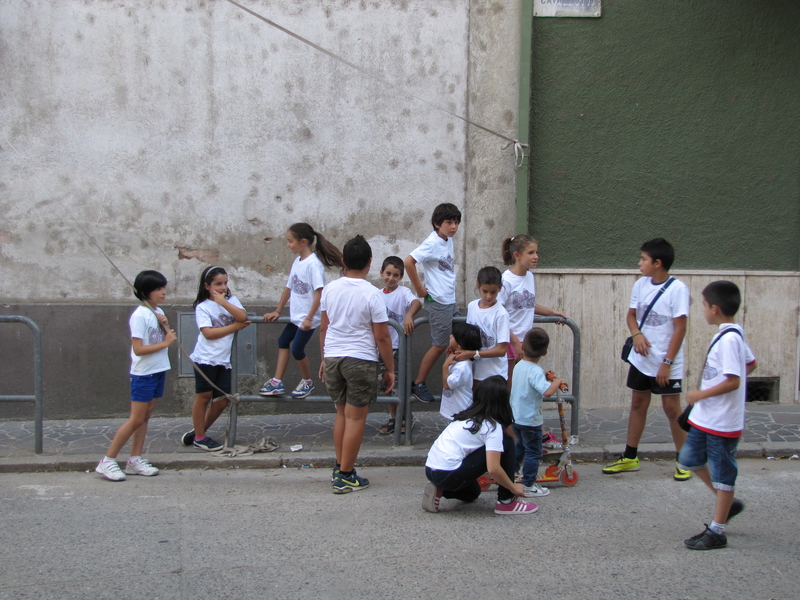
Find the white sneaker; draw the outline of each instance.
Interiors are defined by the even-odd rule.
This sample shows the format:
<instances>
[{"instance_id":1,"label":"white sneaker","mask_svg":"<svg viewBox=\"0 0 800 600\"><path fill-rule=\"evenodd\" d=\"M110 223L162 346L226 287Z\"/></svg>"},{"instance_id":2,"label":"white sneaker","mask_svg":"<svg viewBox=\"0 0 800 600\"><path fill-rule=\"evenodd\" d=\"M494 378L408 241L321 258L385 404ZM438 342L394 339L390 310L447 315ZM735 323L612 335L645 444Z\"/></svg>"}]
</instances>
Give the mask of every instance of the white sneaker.
<instances>
[{"instance_id":1,"label":"white sneaker","mask_svg":"<svg viewBox=\"0 0 800 600\"><path fill-rule=\"evenodd\" d=\"M159 469L155 467L146 460L141 458L135 463L128 462L125 469L125 473L130 475L153 476L158 475Z\"/></svg>"},{"instance_id":2,"label":"white sneaker","mask_svg":"<svg viewBox=\"0 0 800 600\"><path fill-rule=\"evenodd\" d=\"M97 473L112 481L123 481L126 479L126 475L120 470L118 463L114 460L107 462L101 461L95 469Z\"/></svg>"},{"instance_id":3,"label":"white sneaker","mask_svg":"<svg viewBox=\"0 0 800 600\"><path fill-rule=\"evenodd\" d=\"M535 482L532 486L523 486L525 493L525 498L532 497L542 497L546 496L550 494L550 490L547 488L542 486Z\"/></svg>"}]
</instances>

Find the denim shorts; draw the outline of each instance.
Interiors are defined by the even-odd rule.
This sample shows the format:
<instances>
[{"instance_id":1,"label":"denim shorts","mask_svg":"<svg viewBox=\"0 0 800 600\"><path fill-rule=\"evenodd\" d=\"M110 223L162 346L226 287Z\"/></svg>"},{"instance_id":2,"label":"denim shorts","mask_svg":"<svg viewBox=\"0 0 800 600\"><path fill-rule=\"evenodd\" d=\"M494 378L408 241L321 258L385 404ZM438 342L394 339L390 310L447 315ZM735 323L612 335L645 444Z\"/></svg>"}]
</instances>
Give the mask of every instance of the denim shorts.
<instances>
[{"instance_id":1,"label":"denim shorts","mask_svg":"<svg viewBox=\"0 0 800 600\"><path fill-rule=\"evenodd\" d=\"M145 375L130 375L131 391L131 401L138 402L149 402L155 399L163 397L163 394L165 385L166 371Z\"/></svg>"},{"instance_id":2,"label":"denim shorts","mask_svg":"<svg viewBox=\"0 0 800 600\"><path fill-rule=\"evenodd\" d=\"M697 471L708 465L713 488L723 491L733 491L738 473L738 465L735 457L738 444L740 438L729 438L708 433L692 426L679 454L678 463L684 470Z\"/></svg>"}]
</instances>

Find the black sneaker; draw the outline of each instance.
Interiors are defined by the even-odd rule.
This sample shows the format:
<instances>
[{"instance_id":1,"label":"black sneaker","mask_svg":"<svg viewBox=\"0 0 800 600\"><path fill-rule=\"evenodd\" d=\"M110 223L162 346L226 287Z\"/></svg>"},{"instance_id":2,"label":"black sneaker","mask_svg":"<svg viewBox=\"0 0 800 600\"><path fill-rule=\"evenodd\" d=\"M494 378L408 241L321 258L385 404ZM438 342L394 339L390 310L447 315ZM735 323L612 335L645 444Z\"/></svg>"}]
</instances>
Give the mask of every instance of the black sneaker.
<instances>
[{"instance_id":1,"label":"black sneaker","mask_svg":"<svg viewBox=\"0 0 800 600\"><path fill-rule=\"evenodd\" d=\"M332 484L332 490L334 494L344 494L365 489L369 486L369 480L365 478L357 476L355 469L350 476L345 476L340 472L335 475Z\"/></svg>"},{"instance_id":2,"label":"black sneaker","mask_svg":"<svg viewBox=\"0 0 800 600\"><path fill-rule=\"evenodd\" d=\"M695 550L704 550L719 549L727 547L727 537L723 534L719 534L710 529L707 524L705 524L706 528L703 532L683 541L688 548Z\"/></svg>"},{"instance_id":3,"label":"black sneaker","mask_svg":"<svg viewBox=\"0 0 800 600\"><path fill-rule=\"evenodd\" d=\"M739 514L744 510L745 506L741 500L734 498L728 513L726 523L730 522L730 520Z\"/></svg>"},{"instance_id":4,"label":"black sneaker","mask_svg":"<svg viewBox=\"0 0 800 600\"><path fill-rule=\"evenodd\" d=\"M332 471L331 478L331 482L333 483L336 477L340 472L340 466L339 464L335 464Z\"/></svg>"},{"instance_id":5,"label":"black sneaker","mask_svg":"<svg viewBox=\"0 0 800 600\"><path fill-rule=\"evenodd\" d=\"M216 451L221 449L224 447L220 443L207 436L201 440L195 439L193 442L193 447L207 451Z\"/></svg>"},{"instance_id":6,"label":"black sneaker","mask_svg":"<svg viewBox=\"0 0 800 600\"><path fill-rule=\"evenodd\" d=\"M181 438L181 443L185 446L190 446L193 444L195 437L195 433L194 429L184 434Z\"/></svg>"},{"instance_id":7,"label":"black sneaker","mask_svg":"<svg viewBox=\"0 0 800 600\"><path fill-rule=\"evenodd\" d=\"M412 384L412 395L420 401L424 403L429 403L435 401L435 397L431 394L426 385L424 381L422 382Z\"/></svg>"}]
</instances>

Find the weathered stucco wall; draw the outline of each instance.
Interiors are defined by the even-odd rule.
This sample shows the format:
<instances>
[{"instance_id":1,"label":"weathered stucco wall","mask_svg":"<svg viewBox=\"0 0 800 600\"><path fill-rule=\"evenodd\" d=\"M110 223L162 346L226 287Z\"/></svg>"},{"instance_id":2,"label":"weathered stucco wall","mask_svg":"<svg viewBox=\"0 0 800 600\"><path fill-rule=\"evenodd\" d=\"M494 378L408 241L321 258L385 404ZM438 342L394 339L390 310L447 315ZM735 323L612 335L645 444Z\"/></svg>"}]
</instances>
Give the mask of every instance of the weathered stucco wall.
<instances>
[{"instance_id":1,"label":"weathered stucco wall","mask_svg":"<svg viewBox=\"0 0 800 600\"><path fill-rule=\"evenodd\" d=\"M29 315L42 322L45 347L45 415L86 417L127 413L128 315L132 300L127 286L70 217L74 215L129 278L144 268L157 268L170 279L167 314L193 301L200 271L211 262L228 268L233 289L249 309L262 310L279 299L292 258L282 238L291 222L307 221L339 246L358 232L370 239L376 260L370 277L377 283L380 260L391 253L405 257L430 231L430 215L436 203L451 202L461 207L465 221L455 240L459 304L472 300L475 274L484 264L499 264L499 242L514 230L514 153L500 140L344 65L256 19L223 0L133 1L68 0L28 3L0 0L0 200L1 312ZM244 0L247 7L415 95L510 137L516 137L520 1L458 0ZM18 390L28 385L25 328L0 329L3 376ZM265 329L259 338L259 373L273 370L274 331ZM159 411L183 411L187 391L173 377ZM26 406L3 411L24 418Z\"/></svg>"}]
</instances>

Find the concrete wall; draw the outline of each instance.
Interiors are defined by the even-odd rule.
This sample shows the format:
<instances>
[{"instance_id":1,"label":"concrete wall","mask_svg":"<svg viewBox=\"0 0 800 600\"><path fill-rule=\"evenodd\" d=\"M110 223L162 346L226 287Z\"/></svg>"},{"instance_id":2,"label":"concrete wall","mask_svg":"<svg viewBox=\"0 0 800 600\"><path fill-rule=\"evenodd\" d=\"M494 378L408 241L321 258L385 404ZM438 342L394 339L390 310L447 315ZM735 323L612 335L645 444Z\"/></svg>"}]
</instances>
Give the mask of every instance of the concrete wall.
<instances>
[{"instance_id":1,"label":"concrete wall","mask_svg":"<svg viewBox=\"0 0 800 600\"><path fill-rule=\"evenodd\" d=\"M46 416L107 415L107 398L114 393L124 415L130 294L127 285L79 228L79 222L130 279L143 268L157 268L169 278L169 311L192 302L201 270L211 262L228 268L234 291L250 309L274 305L284 285L292 257L281 240L292 222L307 220L339 246L358 232L370 239L377 262L388 254L406 255L430 232L430 211L441 201L461 206L465 220L456 241L459 304L471 301L477 268L499 260L499 241L514 230L513 152L502 141L340 63L220 0L106 2L77 0L24 3L0 0L0 239L2 312L27 315L42 321L49 361L46 367ZM252 0L246 6L417 96L510 137L515 137L520 1L436 0L357 1ZM2 363L23 365L15 345L25 334L11 327L0 331ZM183 390L173 381L162 406L165 411L182 411ZM13 369L4 381L25 386ZM370 275L378 282L377 264Z\"/></svg>"}]
</instances>

